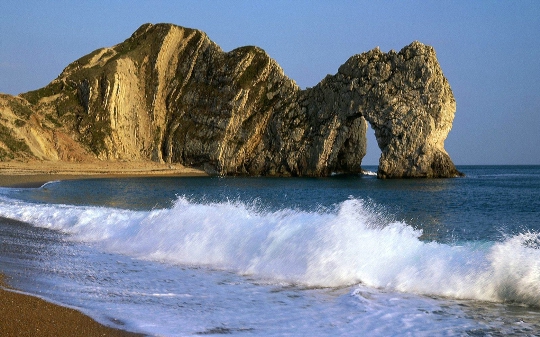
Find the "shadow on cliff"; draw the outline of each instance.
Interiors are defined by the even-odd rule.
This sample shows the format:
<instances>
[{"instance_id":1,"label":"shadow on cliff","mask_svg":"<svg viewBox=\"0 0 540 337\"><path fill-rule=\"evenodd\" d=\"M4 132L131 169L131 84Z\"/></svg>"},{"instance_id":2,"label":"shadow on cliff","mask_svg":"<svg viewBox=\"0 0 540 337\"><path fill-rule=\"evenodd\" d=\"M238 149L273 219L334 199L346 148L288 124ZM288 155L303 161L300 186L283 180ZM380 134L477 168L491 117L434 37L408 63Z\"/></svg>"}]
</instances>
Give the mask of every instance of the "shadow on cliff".
<instances>
[{"instance_id":1,"label":"shadow on cliff","mask_svg":"<svg viewBox=\"0 0 540 337\"><path fill-rule=\"evenodd\" d=\"M22 150L6 145L8 137L0 138L4 145L0 152L3 158L12 159L20 154L45 160L72 158L97 158L103 160L156 161L203 168L210 174L272 176L327 176L333 173L360 174L362 161L366 153L366 132L370 124L381 152L377 174L379 178L452 177L460 175L444 148L444 141L452 126L455 110L455 99L438 63L434 49L415 41L398 52L384 53L377 48L365 53L352 56L334 75L329 75L313 88L301 90L261 48L250 46L224 52L202 32L170 24L145 24L124 42L109 48L98 49L67 66L57 79L44 88L4 100L16 101L31 112L22 117L10 103L3 104L2 113L11 122L2 124L3 134L11 137ZM13 131L17 125L27 132ZM25 149L23 144L35 144Z\"/></svg>"}]
</instances>

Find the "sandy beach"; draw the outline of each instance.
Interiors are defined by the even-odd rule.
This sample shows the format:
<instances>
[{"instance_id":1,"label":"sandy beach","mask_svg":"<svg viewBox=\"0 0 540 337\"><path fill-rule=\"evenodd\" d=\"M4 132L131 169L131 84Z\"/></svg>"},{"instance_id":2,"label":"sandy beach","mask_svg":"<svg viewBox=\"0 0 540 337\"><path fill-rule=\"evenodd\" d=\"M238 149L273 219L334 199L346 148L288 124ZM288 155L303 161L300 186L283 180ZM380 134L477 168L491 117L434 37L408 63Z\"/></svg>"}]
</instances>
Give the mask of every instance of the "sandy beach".
<instances>
[{"instance_id":1,"label":"sandy beach","mask_svg":"<svg viewBox=\"0 0 540 337\"><path fill-rule=\"evenodd\" d=\"M0 323L0 335L5 337L16 336L56 336L60 337L65 336L87 336L91 337L96 336L142 336L142 335L111 328L102 325L87 316L76 310L55 305L36 297L26 295L5 287L2 281L0 281ZM0 280L4 277L0 273Z\"/></svg>"},{"instance_id":2,"label":"sandy beach","mask_svg":"<svg viewBox=\"0 0 540 337\"><path fill-rule=\"evenodd\" d=\"M0 332L0 336L140 336L140 335L104 326L76 310L59 306L45 301L39 298L20 293L5 286L4 277L0 273ZM177 165L142 162L98 162L82 163L29 161L30 162L0 162L0 186L9 187L38 187L49 181L88 178L140 177L145 176L202 176L207 175L202 171Z\"/></svg>"},{"instance_id":3,"label":"sandy beach","mask_svg":"<svg viewBox=\"0 0 540 337\"><path fill-rule=\"evenodd\" d=\"M88 178L141 177L146 176L206 176L205 171L185 167L179 164L165 164L150 162L103 162L99 161L82 163L68 162L36 161L29 161L27 162L0 162L0 186L9 187L38 187L49 181Z\"/></svg>"}]
</instances>

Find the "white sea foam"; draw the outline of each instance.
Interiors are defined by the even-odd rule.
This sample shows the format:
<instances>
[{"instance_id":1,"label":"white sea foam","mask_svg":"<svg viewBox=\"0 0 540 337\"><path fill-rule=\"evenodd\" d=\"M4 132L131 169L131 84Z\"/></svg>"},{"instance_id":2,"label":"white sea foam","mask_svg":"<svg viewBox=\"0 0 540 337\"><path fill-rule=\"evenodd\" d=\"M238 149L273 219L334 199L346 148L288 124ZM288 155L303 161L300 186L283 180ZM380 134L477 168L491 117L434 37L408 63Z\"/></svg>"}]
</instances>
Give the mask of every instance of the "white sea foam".
<instances>
[{"instance_id":1,"label":"white sea foam","mask_svg":"<svg viewBox=\"0 0 540 337\"><path fill-rule=\"evenodd\" d=\"M45 183L41 186L39 187L41 188L45 188L49 185L51 185L56 184L62 182L59 180L55 180L53 181L49 181Z\"/></svg>"},{"instance_id":2,"label":"white sea foam","mask_svg":"<svg viewBox=\"0 0 540 337\"><path fill-rule=\"evenodd\" d=\"M540 306L540 264L539 233L524 233L499 242L453 245L420 241L421 232L402 222L390 222L362 200L352 199L341 203L335 212L309 212L286 209L275 211L258 210L239 202L208 203L204 204L191 202L180 196L172 208L147 211L134 211L111 208L32 204L0 197L0 216L27 222L34 225L67 233L72 240L90 242L107 252L118 253L136 258L172 264L203 266L253 275L275 282L287 282L312 286L335 287L361 283L366 286L410 293L435 295L453 298L495 301L509 301Z\"/></svg>"}]
</instances>

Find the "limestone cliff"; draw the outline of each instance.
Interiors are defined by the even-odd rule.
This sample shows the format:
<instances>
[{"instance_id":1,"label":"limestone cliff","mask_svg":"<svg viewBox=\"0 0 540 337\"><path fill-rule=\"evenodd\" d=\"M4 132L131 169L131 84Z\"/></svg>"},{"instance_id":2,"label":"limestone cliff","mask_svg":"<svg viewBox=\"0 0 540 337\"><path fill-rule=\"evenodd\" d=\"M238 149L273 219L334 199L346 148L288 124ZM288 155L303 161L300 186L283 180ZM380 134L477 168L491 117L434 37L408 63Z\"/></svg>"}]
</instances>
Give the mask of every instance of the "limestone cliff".
<instances>
[{"instance_id":1,"label":"limestone cliff","mask_svg":"<svg viewBox=\"0 0 540 337\"><path fill-rule=\"evenodd\" d=\"M42 110L37 110L23 98L0 94L0 161L36 159L62 161L90 161L94 156L86 150L84 146L73 139L75 135L70 130L61 127L60 123L49 112ZM48 98L42 99L45 103Z\"/></svg>"},{"instance_id":2,"label":"limestone cliff","mask_svg":"<svg viewBox=\"0 0 540 337\"><path fill-rule=\"evenodd\" d=\"M334 76L329 75L313 88L302 91L264 51L256 47L242 47L225 53L202 32L168 24L142 25L127 41L110 48L100 49L72 63L47 87L10 99L0 99L0 108L8 130L15 130L13 121L19 120L27 126L23 134L11 133L10 137L21 144L35 144L19 149L10 146L0 137L0 155L7 159L27 156L57 160L84 160L90 156L105 160L151 160L204 168L207 172L228 175L325 176L333 172L358 173L366 148L367 122L371 124L382 152L378 174L379 178L418 177L451 177L459 174L444 149L444 141L451 128L455 109L455 101L432 48L416 42L397 52L384 53L376 49L350 58ZM15 116L13 102L23 107L25 118Z\"/></svg>"}]
</instances>

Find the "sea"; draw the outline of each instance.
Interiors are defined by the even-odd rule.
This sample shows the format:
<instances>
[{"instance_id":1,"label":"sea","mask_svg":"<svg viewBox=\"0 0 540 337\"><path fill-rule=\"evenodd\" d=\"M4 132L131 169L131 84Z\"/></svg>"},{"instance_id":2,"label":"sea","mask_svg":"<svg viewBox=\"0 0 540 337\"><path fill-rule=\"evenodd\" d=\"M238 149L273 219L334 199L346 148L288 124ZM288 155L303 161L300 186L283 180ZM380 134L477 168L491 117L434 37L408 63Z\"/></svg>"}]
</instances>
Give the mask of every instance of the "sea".
<instances>
[{"instance_id":1,"label":"sea","mask_svg":"<svg viewBox=\"0 0 540 337\"><path fill-rule=\"evenodd\" d=\"M445 179L378 180L375 175L376 167L365 167L365 175L337 175L325 178L197 177L122 178L51 181L38 188L0 188L0 272L8 276L10 286L52 302L77 309L104 324L153 336L235 335L242 336L540 336L540 166L459 166L465 177Z\"/></svg>"}]
</instances>

